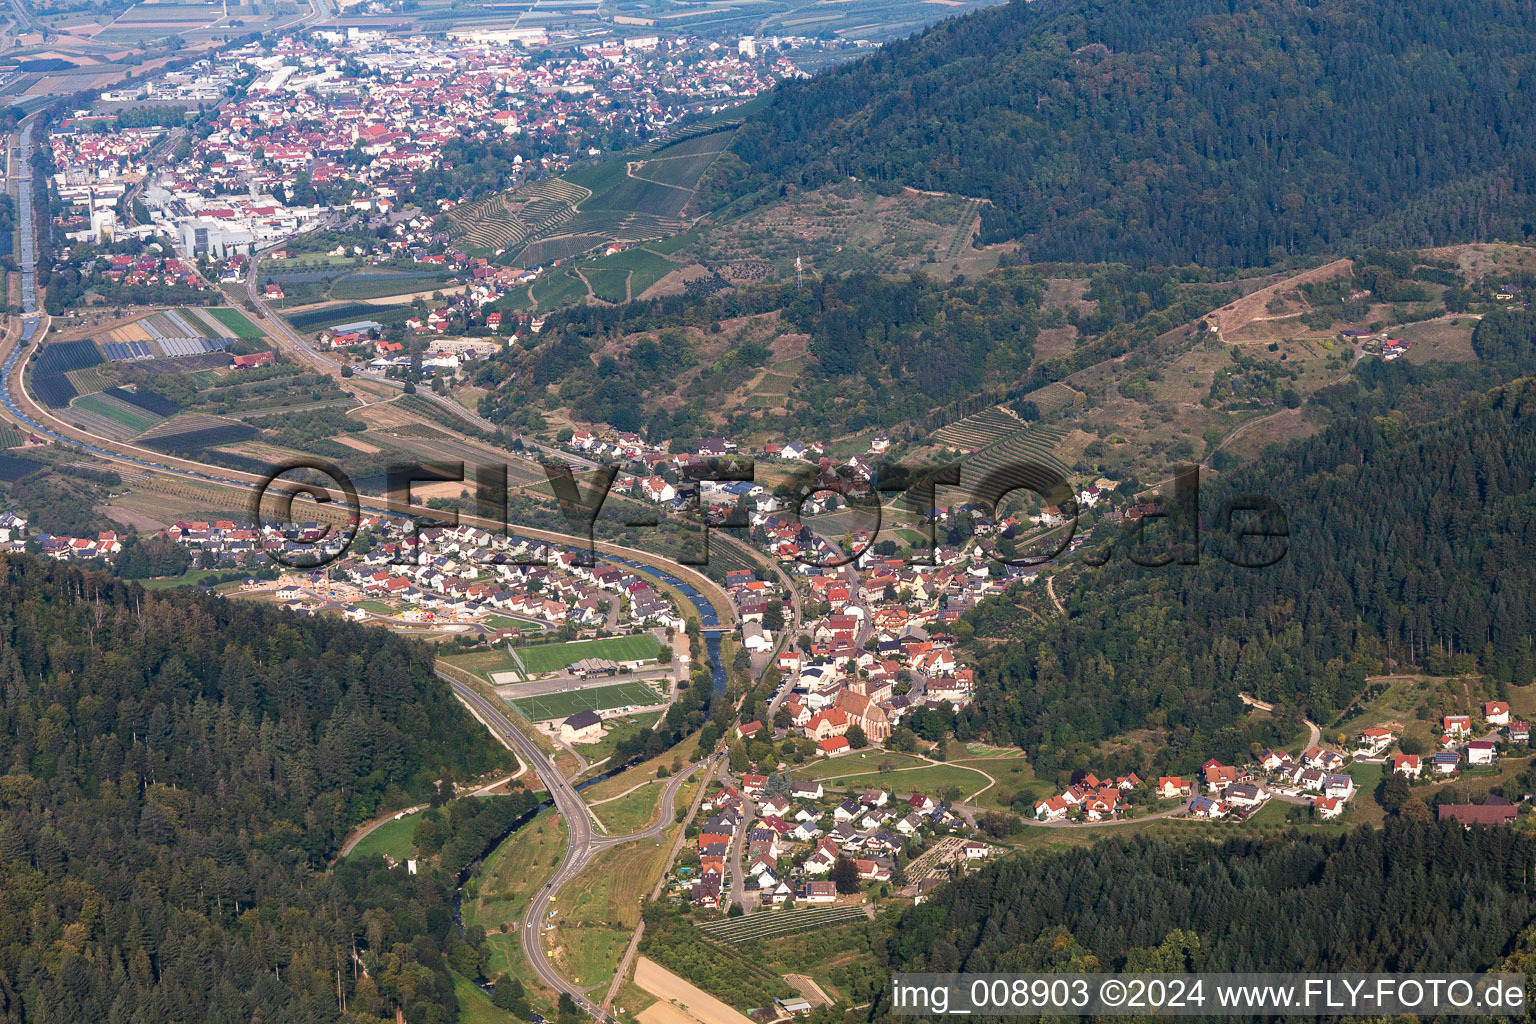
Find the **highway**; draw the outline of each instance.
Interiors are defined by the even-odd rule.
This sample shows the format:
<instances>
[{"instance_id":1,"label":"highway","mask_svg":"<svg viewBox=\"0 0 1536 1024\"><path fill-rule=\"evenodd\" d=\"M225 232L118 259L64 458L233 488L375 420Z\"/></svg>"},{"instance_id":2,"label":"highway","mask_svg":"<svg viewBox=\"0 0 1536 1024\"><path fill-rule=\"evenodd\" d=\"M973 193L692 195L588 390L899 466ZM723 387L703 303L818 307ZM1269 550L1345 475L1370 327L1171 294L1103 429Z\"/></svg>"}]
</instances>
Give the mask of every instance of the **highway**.
<instances>
[{"instance_id":1,"label":"highway","mask_svg":"<svg viewBox=\"0 0 1536 1024\"><path fill-rule=\"evenodd\" d=\"M567 849L549 883L534 895L520 923L521 943L526 959L543 982L555 991L569 994L581 1010L603 1021L614 1019L586 996L582 989L562 976L550 963L543 948L542 936L552 903L562 888L581 874L596 855L609 848L631 842L660 838L674 822L676 797L683 785L701 765L719 764L724 755L718 753L671 777L664 787L657 816L646 828L623 836L596 836L588 809L578 792L536 744L511 722L499 708L472 687L439 672L457 696L468 704L535 770L544 783L558 812L564 817L568 832Z\"/></svg>"},{"instance_id":2,"label":"highway","mask_svg":"<svg viewBox=\"0 0 1536 1024\"><path fill-rule=\"evenodd\" d=\"M541 935L551 902L563 886L579 875L598 853L616 845L661 837L673 823L677 793L700 765L719 765L721 752L671 777L664 787L657 816L646 828L624 836L595 836L588 808L573 786L529 737L516 727L496 704L471 687L440 673L458 697L468 705L539 774L568 827L568 848L548 886L534 895L521 924L523 950L535 972L551 989L569 994L583 1011L609 1024L615 1020L554 968L543 952ZM22 275L23 311L19 340L0 367L0 402L13 419L35 434L115 462L130 464L155 474L205 482L252 493L260 481L253 475L181 459L169 466L150 457L159 454L121 444L133 455L102 446L116 443L80 430L98 444L86 441L40 423L39 417L50 418L40 405L25 411L17 398L29 402L21 376L25 356L33 351L32 343L46 332L46 319L37 312L35 221L32 216L30 159L33 125L29 119L16 136L18 155L9 178L17 189L19 229L18 261ZM729 621L734 620L734 606L719 587L700 573L634 549L597 541L597 548L621 564L637 564L617 555L621 553L658 569L664 564L671 579L683 576L709 597L701 598ZM280 337L321 364L331 361L311 350L254 295L254 265L250 286L253 300ZM557 543L583 543L577 538L529 528L527 535ZM464 515L463 521L496 529L501 524ZM388 509L361 505L361 512L388 513ZM455 414L464 415L463 409L453 403Z\"/></svg>"}]
</instances>

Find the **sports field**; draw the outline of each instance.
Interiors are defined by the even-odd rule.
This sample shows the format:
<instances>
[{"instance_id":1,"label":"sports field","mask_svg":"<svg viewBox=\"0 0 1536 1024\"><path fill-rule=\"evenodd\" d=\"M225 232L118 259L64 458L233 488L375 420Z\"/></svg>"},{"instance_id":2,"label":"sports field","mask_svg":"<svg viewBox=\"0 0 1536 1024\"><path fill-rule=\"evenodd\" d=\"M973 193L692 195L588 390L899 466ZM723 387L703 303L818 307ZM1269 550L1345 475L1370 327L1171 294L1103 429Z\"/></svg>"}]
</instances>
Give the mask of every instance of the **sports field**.
<instances>
[{"instance_id":1,"label":"sports field","mask_svg":"<svg viewBox=\"0 0 1536 1024\"><path fill-rule=\"evenodd\" d=\"M521 647L516 651L530 674L537 675L562 671L569 665L585 658L603 658L618 662L656 660L661 654L661 646L649 633L634 636L612 637L553 644L544 644Z\"/></svg>"},{"instance_id":2,"label":"sports field","mask_svg":"<svg viewBox=\"0 0 1536 1024\"><path fill-rule=\"evenodd\" d=\"M637 682L626 682L617 684L575 691L514 699L508 702L524 717L534 722L562 719L583 710L600 711L629 706L654 706L664 699L648 684Z\"/></svg>"}]
</instances>

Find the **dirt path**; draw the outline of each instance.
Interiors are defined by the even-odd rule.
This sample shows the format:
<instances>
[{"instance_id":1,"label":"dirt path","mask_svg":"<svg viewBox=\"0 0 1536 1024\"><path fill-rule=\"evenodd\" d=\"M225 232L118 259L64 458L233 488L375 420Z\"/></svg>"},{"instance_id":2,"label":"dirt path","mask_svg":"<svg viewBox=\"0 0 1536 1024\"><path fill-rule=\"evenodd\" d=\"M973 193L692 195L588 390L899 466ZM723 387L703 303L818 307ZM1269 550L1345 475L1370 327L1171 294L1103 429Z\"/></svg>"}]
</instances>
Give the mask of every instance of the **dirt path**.
<instances>
[{"instance_id":1,"label":"dirt path","mask_svg":"<svg viewBox=\"0 0 1536 1024\"><path fill-rule=\"evenodd\" d=\"M635 983L662 1001L637 1015L642 1024L751 1024L750 1019L717 998L705 992L646 957L641 956L636 960Z\"/></svg>"},{"instance_id":2,"label":"dirt path","mask_svg":"<svg viewBox=\"0 0 1536 1024\"><path fill-rule=\"evenodd\" d=\"M1059 614L1065 615L1065 609L1063 604L1055 592L1053 582L1054 574L1046 577L1046 586L1049 597Z\"/></svg>"}]
</instances>

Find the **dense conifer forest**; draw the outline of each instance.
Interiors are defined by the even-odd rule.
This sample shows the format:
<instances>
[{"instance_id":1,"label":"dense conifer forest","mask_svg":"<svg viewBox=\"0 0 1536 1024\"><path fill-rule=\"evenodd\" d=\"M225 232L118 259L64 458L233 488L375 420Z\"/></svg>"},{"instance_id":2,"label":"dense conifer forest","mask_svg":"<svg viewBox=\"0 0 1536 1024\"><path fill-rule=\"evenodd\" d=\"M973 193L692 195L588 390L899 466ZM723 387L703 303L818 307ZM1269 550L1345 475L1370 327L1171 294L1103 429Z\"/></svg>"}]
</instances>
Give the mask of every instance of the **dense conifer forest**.
<instances>
[{"instance_id":1,"label":"dense conifer forest","mask_svg":"<svg viewBox=\"0 0 1536 1024\"><path fill-rule=\"evenodd\" d=\"M432 674L430 649L380 630L182 590L156 594L121 581L26 557L0 563L0 920L0 1019L7 1022L324 1021L340 1019L343 999L357 1022L393 1017L398 1007L413 1024L456 1021L450 962L474 974L479 953L462 947L452 915L453 876L447 871L389 871L382 860L341 862L326 871L349 827L381 810L425 797L439 778L467 777L510 762ZM505 826L534 799L525 792L503 801L458 801L495 808L471 807L456 817L475 819L444 857L454 868L482 852L463 845Z\"/></svg>"},{"instance_id":2,"label":"dense conifer forest","mask_svg":"<svg viewBox=\"0 0 1536 1024\"><path fill-rule=\"evenodd\" d=\"M769 201L791 187L818 187L853 176L885 186L952 192L991 200L983 218L983 241L1022 239L1031 259L1247 266L1364 243L1403 246L1531 236L1536 163L1531 144L1536 98L1536 12L1515 0L1468 5L1441 0L1327 0L1289 4L1273 0L1017 0L1005 6L950 20L835 71L777 88L712 171L710 199Z\"/></svg>"},{"instance_id":3,"label":"dense conifer forest","mask_svg":"<svg viewBox=\"0 0 1536 1024\"><path fill-rule=\"evenodd\" d=\"M1301 835L1236 839L1218 844L1203 840L1108 839L1084 850L1012 857L937 891L931 899L900 914L883 936L884 954L893 971L972 972L1483 971L1530 950L1526 929L1536 915L1536 840L1530 833L1394 818L1382 829L1359 829L1340 836ZM870 1020L884 1019L889 999L888 986L868 1011Z\"/></svg>"}]
</instances>

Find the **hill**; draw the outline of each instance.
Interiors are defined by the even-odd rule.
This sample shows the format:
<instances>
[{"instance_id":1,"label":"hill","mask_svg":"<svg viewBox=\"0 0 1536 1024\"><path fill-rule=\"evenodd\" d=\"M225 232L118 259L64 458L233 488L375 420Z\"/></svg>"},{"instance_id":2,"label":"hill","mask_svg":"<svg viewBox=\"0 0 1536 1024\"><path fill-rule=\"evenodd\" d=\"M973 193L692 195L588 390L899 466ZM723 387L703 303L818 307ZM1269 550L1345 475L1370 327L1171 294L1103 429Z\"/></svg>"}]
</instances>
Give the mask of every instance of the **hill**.
<instances>
[{"instance_id":1,"label":"hill","mask_svg":"<svg viewBox=\"0 0 1536 1024\"><path fill-rule=\"evenodd\" d=\"M1530 644L1533 566L1529 548L1536 469L1536 382L1536 314L1495 312L1483 318L1472 340L1479 363L1364 362L1355 376L1313 397L1333 418L1320 433L1289 445L1277 445L1201 490L1201 516L1206 532L1197 562L1151 569L1132 563L1135 531L1117 537L1106 524L1094 532L1094 552L1112 555L1108 565L1079 572L1065 600L1066 613L1014 644L979 644L978 697L959 717L959 737L1017 743L1034 753L1037 774L1071 766L1075 749L1133 730L1150 729L1160 740L1151 761L1159 772L1194 771L1206 757L1241 757L1253 742L1272 744L1287 724L1247 716L1236 695L1242 690L1327 722L1364 689L1366 676L1399 665L1423 666L1430 674L1482 673L1496 686L1523 684L1536 672L1536 652ZM1244 495L1266 496L1283 510L1289 530L1282 559L1262 572L1233 564L1223 508ZM978 638L1002 638L1018 627L1018 612L1006 601L985 603L967 617ZM1166 526L1150 528L1140 559L1166 553L1190 556L1187 537ZM1273 542L1249 542L1244 551L1275 553Z\"/></svg>"},{"instance_id":2,"label":"hill","mask_svg":"<svg viewBox=\"0 0 1536 1024\"><path fill-rule=\"evenodd\" d=\"M813 189L849 177L984 198L981 241L1021 239L1031 259L1232 266L1269 264L1287 253L1337 252L1347 244L1423 245L1530 234L1529 198L1536 184L1531 131L1536 115L1536 10L1509 0L1468 7L1443 0L1329 0L1307 5L1264 0L1043 0L1014 3L950 20L845 67L780 87L748 120L701 190L700 199L774 201L786 185Z\"/></svg>"},{"instance_id":3,"label":"hill","mask_svg":"<svg viewBox=\"0 0 1536 1024\"><path fill-rule=\"evenodd\" d=\"M381 859L352 858L324 872L349 827L385 808L425 797L438 777L466 777L503 765L505 756L432 675L432 651L383 631L180 590L160 593L28 557L0 562L0 761L0 932L0 1019L7 1021L341 1020L340 997L366 1015L440 1024L458 1019L449 964L477 963L453 924L451 872L390 873ZM346 966L354 949L368 970L360 979Z\"/></svg>"}]
</instances>

